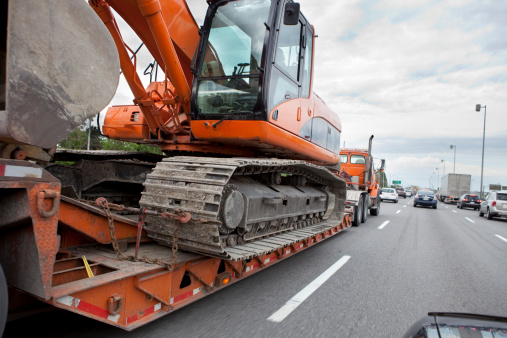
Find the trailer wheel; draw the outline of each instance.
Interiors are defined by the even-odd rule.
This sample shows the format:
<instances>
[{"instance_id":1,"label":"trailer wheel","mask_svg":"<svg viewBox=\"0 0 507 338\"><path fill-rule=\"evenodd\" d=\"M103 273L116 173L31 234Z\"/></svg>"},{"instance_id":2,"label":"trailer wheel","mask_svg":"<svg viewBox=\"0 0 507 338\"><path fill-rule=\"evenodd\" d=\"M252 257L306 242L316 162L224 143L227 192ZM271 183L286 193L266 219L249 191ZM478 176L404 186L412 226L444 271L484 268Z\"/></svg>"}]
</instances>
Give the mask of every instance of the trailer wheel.
<instances>
[{"instance_id":1,"label":"trailer wheel","mask_svg":"<svg viewBox=\"0 0 507 338\"><path fill-rule=\"evenodd\" d=\"M364 223L366 222L368 213L368 208L367 197L368 196L364 195L360 198L363 200L363 211L362 218L361 222Z\"/></svg>"},{"instance_id":2,"label":"trailer wheel","mask_svg":"<svg viewBox=\"0 0 507 338\"><path fill-rule=\"evenodd\" d=\"M379 200L376 207L377 208L371 208L370 210L370 214L373 216L378 216L380 212L380 204L381 204Z\"/></svg>"},{"instance_id":3,"label":"trailer wheel","mask_svg":"<svg viewBox=\"0 0 507 338\"><path fill-rule=\"evenodd\" d=\"M0 336L2 336L5 328L8 311L8 295L7 284L5 276L2 268L0 264Z\"/></svg>"},{"instance_id":4,"label":"trailer wheel","mask_svg":"<svg viewBox=\"0 0 507 338\"><path fill-rule=\"evenodd\" d=\"M362 221L363 207L363 200L364 199L360 198L357 206L354 207L354 218L351 225L356 227L360 225Z\"/></svg>"}]
</instances>

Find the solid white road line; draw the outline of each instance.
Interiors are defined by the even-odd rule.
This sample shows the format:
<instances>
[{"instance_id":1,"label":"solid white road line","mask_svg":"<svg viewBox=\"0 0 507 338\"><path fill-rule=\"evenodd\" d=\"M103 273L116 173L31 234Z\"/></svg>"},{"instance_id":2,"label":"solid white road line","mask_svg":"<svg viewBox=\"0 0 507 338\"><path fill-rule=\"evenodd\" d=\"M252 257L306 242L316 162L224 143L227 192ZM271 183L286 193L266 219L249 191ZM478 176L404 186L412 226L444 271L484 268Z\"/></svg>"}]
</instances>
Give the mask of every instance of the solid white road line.
<instances>
[{"instance_id":1,"label":"solid white road line","mask_svg":"<svg viewBox=\"0 0 507 338\"><path fill-rule=\"evenodd\" d=\"M382 223L383 224L379 226L378 229L382 229L391 221L384 221L386 222Z\"/></svg>"},{"instance_id":2,"label":"solid white road line","mask_svg":"<svg viewBox=\"0 0 507 338\"><path fill-rule=\"evenodd\" d=\"M464 218L467 219L469 222L474 223L476 222L467 217Z\"/></svg>"},{"instance_id":3,"label":"solid white road line","mask_svg":"<svg viewBox=\"0 0 507 338\"><path fill-rule=\"evenodd\" d=\"M457 211L453 210L451 210L455 213L457 213Z\"/></svg>"},{"instance_id":4,"label":"solid white road line","mask_svg":"<svg viewBox=\"0 0 507 338\"><path fill-rule=\"evenodd\" d=\"M501 236L496 234L495 236L506 242L507 242L507 239Z\"/></svg>"},{"instance_id":5,"label":"solid white road line","mask_svg":"<svg viewBox=\"0 0 507 338\"><path fill-rule=\"evenodd\" d=\"M278 323L282 321L316 290L322 285L348 261L352 257L347 255L341 258L323 273L314 280L288 301L284 306L270 316L267 320Z\"/></svg>"},{"instance_id":6,"label":"solid white road line","mask_svg":"<svg viewBox=\"0 0 507 338\"><path fill-rule=\"evenodd\" d=\"M399 210L395 213L397 214L401 212L401 210Z\"/></svg>"}]
</instances>

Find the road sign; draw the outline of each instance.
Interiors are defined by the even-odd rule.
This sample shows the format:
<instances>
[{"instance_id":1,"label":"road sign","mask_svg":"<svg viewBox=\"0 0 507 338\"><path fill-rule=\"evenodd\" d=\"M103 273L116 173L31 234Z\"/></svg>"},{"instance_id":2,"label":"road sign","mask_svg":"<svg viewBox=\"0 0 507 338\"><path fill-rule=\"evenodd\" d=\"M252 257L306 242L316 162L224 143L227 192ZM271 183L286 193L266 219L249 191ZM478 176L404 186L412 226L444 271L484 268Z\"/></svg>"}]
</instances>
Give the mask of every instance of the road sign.
<instances>
[{"instance_id":1,"label":"road sign","mask_svg":"<svg viewBox=\"0 0 507 338\"><path fill-rule=\"evenodd\" d=\"M397 180L393 180L392 183L393 184L397 184L401 185L401 181Z\"/></svg>"}]
</instances>

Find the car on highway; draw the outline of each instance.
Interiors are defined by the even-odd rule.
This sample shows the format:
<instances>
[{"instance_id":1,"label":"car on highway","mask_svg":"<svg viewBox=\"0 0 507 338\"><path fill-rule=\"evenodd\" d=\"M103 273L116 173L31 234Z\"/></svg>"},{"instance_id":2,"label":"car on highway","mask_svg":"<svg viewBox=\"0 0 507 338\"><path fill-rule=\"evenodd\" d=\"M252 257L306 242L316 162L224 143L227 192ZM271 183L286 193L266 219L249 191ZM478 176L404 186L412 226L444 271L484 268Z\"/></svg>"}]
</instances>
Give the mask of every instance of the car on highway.
<instances>
[{"instance_id":1,"label":"car on highway","mask_svg":"<svg viewBox=\"0 0 507 338\"><path fill-rule=\"evenodd\" d=\"M413 196L414 195L411 189L410 188L406 188L408 189L405 189L406 196L409 197Z\"/></svg>"},{"instance_id":2,"label":"car on highway","mask_svg":"<svg viewBox=\"0 0 507 338\"><path fill-rule=\"evenodd\" d=\"M398 187L397 186L396 191L398 195L399 196L405 198L407 197L404 188L400 187Z\"/></svg>"},{"instance_id":3,"label":"car on highway","mask_svg":"<svg viewBox=\"0 0 507 338\"><path fill-rule=\"evenodd\" d=\"M382 188L380 192L380 198L381 202L385 201L386 200L393 201L394 203L398 203L398 195L395 189L391 188Z\"/></svg>"},{"instance_id":4,"label":"car on highway","mask_svg":"<svg viewBox=\"0 0 507 338\"><path fill-rule=\"evenodd\" d=\"M466 313L440 312L431 312L423 318L412 325L403 336L404 338L427 337L459 338L472 337L506 337L507 327L507 318L489 315Z\"/></svg>"},{"instance_id":5,"label":"car on highway","mask_svg":"<svg viewBox=\"0 0 507 338\"><path fill-rule=\"evenodd\" d=\"M416 207L419 205L422 206L429 206L435 209L437 209L437 199L434 192L430 190L419 190L415 196L413 206Z\"/></svg>"},{"instance_id":6,"label":"car on highway","mask_svg":"<svg viewBox=\"0 0 507 338\"><path fill-rule=\"evenodd\" d=\"M470 194L463 194L458 200L457 204L457 208L463 209L464 208L472 208L475 210L479 210L482 200L480 199L478 195Z\"/></svg>"},{"instance_id":7,"label":"car on highway","mask_svg":"<svg viewBox=\"0 0 507 338\"><path fill-rule=\"evenodd\" d=\"M507 191L502 191L498 192L494 191L489 193L485 200L480 204L479 214L482 218L486 213L487 219L491 220L495 217L507 217Z\"/></svg>"}]
</instances>

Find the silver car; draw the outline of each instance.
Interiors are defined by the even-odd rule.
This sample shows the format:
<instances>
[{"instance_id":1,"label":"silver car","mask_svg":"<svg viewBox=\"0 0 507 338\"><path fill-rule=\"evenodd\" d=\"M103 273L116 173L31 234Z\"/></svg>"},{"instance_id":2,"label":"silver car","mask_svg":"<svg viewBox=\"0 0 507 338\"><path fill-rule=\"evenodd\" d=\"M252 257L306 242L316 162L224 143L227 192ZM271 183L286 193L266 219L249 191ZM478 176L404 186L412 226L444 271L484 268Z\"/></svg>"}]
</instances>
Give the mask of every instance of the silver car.
<instances>
[{"instance_id":1,"label":"silver car","mask_svg":"<svg viewBox=\"0 0 507 338\"><path fill-rule=\"evenodd\" d=\"M479 216L483 217L485 213L487 215L487 219L491 220L494 217L507 217L507 191L503 191L499 192L494 191L490 192L485 201L480 204Z\"/></svg>"},{"instance_id":2,"label":"silver car","mask_svg":"<svg viewBox=\"0 0 507 338\"><path fill-rule=\"evenodd\" d=\"M391 188L382 188L379 196L381 201L389 200L395 202L393 203L398 203L398 195L395 189Z\"/></svg>"}]
</instances>

